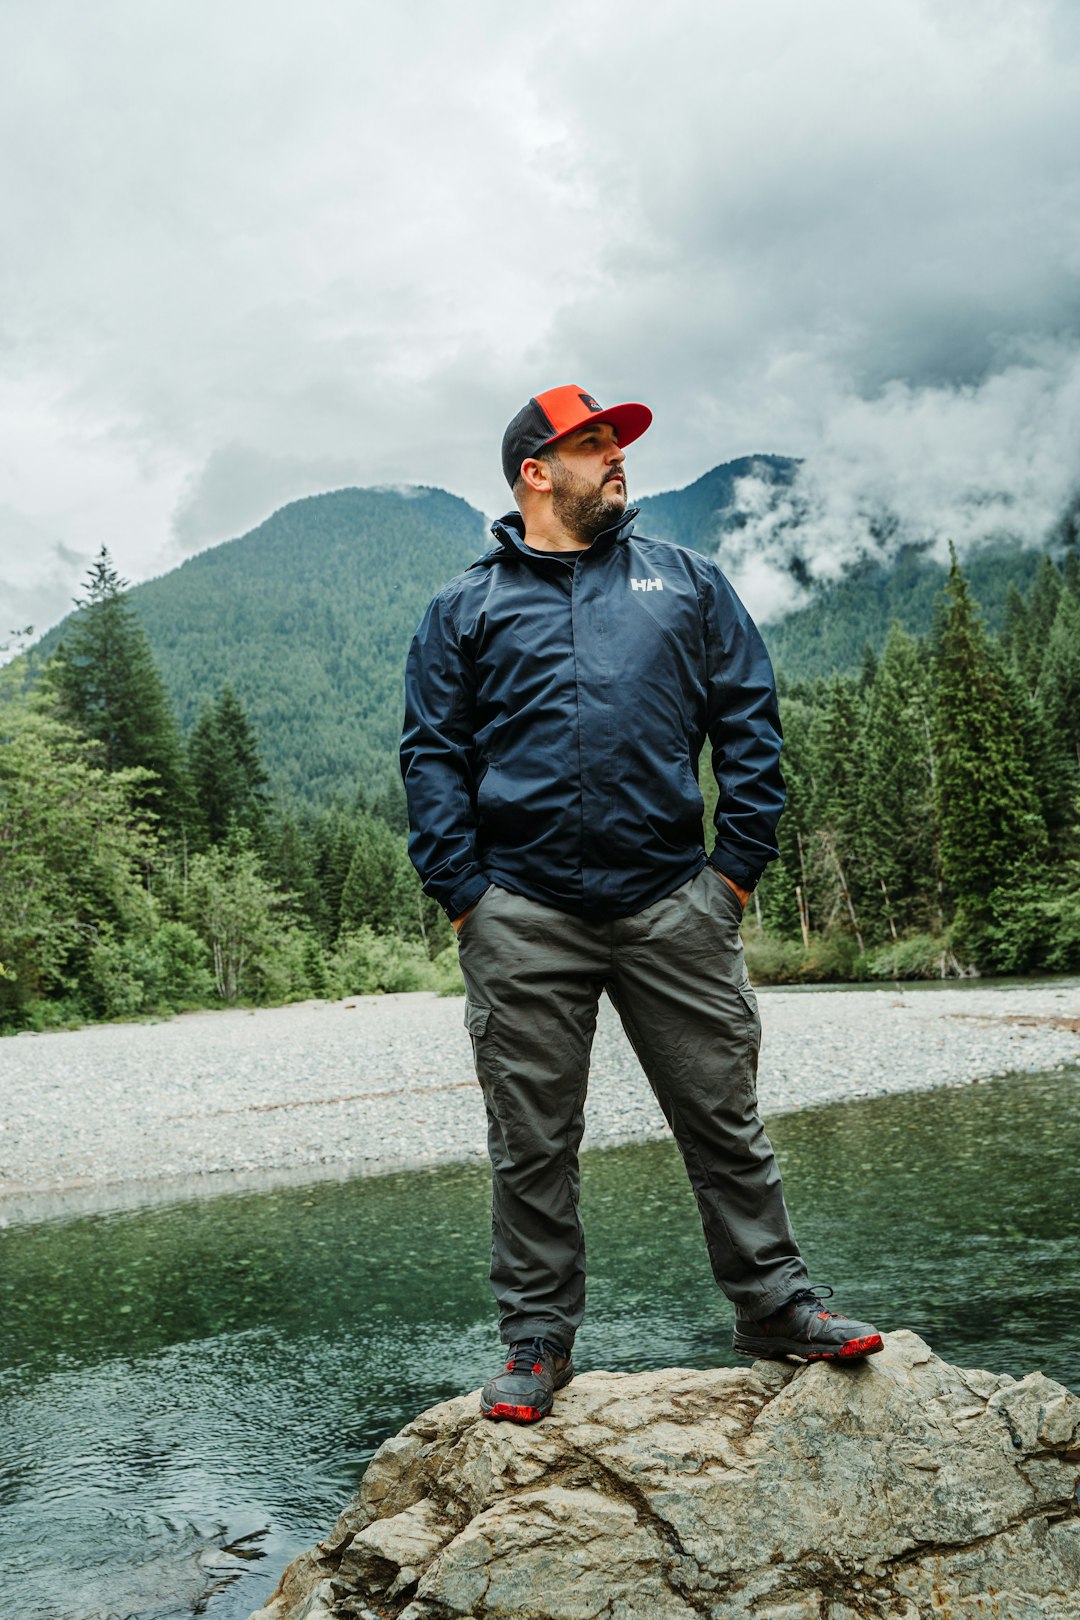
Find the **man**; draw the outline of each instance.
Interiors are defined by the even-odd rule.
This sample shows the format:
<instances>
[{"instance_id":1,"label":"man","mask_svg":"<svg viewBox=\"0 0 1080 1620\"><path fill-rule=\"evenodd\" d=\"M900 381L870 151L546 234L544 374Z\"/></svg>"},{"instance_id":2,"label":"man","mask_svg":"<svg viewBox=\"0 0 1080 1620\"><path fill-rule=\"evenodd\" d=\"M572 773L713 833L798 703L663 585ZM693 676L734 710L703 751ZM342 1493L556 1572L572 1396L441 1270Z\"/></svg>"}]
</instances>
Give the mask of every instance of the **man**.
<instances>
[{"instance_id":1,"label":"man","mask_svg":"<svg viewBox=\"0 0 1080 1620\"><path fill-rule=\"evenodd\" d=\"M625 451L653 419L641 403L605 409L574 384L536 395L510 422L503 440L503 468L519 509L493 525L497 546L435 596L408 654L402 763L411 823L410 852L426 891L442 904L456 928L467 994L465 1019L486 1104L493 1183L492 1282L509 1359L481 1392L484 1415L526 1423L544 1416L573 1374L571 1351L584 1308L585 1246L578 1211L578 1161L590 1051L601 992L611 999L680 1147L699 1207L713 1273L736 1309L735 1349L752 1356L856 1359L882 1348L875 1328L829 1312L812 1288L789 1223L775 1158L757 1112L755 1084L760 1025L738 935L743 908L764 867L777 853L774 830L783 805L779 720L772 668L757 629L715 563L694 552L635 534L626 495ZM719 788L715 848L706 858L696 766L707 736Z\"/></svg>"}]
</instances>

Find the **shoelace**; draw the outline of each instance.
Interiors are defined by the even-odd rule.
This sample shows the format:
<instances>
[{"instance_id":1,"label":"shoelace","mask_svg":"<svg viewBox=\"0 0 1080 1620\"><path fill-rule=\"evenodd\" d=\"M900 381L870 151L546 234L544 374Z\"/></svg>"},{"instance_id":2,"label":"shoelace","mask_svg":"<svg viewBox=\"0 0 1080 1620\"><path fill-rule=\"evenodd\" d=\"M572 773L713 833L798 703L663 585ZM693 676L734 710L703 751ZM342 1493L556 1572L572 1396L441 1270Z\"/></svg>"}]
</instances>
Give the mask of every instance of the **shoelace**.
<instances>
[{"instance_id":1,"label":"shoelace","mask_svg":"<svg viewBox=\"0 0 1080 1620\"><path fill-rule=\"evenodd\" d=\"M816 1305L823 1308L823 1314L834 1317L837 1313L824 1309L824 1299L833 1297L834 1289L827 1285L811 1285L796 1292L788 1302L790 1304L803 1302Z\"/></svg>"},{"instance_id":2,"label":"shoelace","mask_svg":"<svg viewBox=\"0 0 1080 1620\"><path fill-rule=\"evenodd\" d=\"M511 1346L506 1368L507 1373L519 1373L532 1372L536 1366L542 1362L548 1348L542 1338L535 1338L529 1341L522 1341Z\"/></svg>"}]
</instances>

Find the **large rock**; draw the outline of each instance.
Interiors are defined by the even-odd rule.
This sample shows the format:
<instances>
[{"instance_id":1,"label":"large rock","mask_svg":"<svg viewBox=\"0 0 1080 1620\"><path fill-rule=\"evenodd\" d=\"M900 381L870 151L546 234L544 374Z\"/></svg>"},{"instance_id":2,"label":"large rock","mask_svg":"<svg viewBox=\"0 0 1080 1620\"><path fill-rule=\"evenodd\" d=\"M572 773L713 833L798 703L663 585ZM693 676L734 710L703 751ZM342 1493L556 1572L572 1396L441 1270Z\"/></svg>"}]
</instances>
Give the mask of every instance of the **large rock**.
<instances>
[{"instance_id":1,"label":"large rock","mask_svg":"<svg viewBox=\"0 0 1080 1620\"><path fill-rule=\"evenodd\" d=\"M521 1620L922 1620L1076 1620L1080 1615L1080 1399L1036 1372L1022 1379L950 1367L912 1333L889 1334L882 1354L853 1366L756 1363L752 1369L584 1375L558 1397L554 1415L530 1429L482 1420L474 1394L431 1408L381 1448L329 1539L293 1562L258 1620L339 1620L394 1616L406 1620L512 1617Z\"/></svg>"}]
</instances>

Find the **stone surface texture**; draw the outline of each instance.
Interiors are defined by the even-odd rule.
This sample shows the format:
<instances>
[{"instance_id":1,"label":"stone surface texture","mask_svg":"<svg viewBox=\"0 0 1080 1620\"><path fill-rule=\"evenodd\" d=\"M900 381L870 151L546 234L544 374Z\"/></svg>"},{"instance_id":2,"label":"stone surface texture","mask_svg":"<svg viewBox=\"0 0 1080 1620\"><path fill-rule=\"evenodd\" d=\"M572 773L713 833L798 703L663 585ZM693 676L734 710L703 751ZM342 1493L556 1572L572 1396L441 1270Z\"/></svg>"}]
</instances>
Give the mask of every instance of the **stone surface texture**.
<instances>
[{"instance_id":1,"label":"stone surface texture","mask_svg":"<svg viewBox=\"0 0 1080 1620\"><path fill-rule=\"evenodd\" d=\"M912 1333L897 1332L879 1355L855 1366L757 1362L750 1370L666 1370L635 1374L586 1373L559 1395L553 1416L528 1428L482 1420L475 1395L450 1400L421 1415L377 1452L355 1497L325 1542L295 1560L256 1620L622 1620L1074 1620L1080 1617L1080 1399L1035 1371L1022 1379L951 1367Z\"/></svg>"}]
</instances>

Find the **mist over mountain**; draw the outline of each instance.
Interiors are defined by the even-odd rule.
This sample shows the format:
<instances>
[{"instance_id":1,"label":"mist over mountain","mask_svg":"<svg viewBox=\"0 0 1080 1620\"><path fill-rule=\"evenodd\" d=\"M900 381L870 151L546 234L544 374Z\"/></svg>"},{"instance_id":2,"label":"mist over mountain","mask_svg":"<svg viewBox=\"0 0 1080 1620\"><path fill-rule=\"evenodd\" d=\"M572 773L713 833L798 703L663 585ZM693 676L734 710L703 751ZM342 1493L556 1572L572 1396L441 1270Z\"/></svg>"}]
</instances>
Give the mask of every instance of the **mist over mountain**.
<instances>
[{"instance_id":1,"label":"mist over mountain","mask_svg":"<svg viewBox=\"0 0 1080 1620\"><path fill-rule=\"evenodd\" d=\"M255 726L274 790L313 802L376 795L394 774L402 711L402 671L407 644L431 595L491 545L487 519L465 501L438 488L343 489L289 503L247 534L203 552L130 593L183 728L189 731L203 705L231 683ZM927 630L944 575L933 540L905 544L903 524L883 518L862 546L849 546L845 568L825 567L805 535L803 465L790 458L762 454L719 465L686 487L641 499L639 529L716 557L765 629L779 673L796 679L858 667L867 641L879 651L893 617L916 635ZM991 625L1000 624L1009 583L1027 587L1040 553L1000 539L969 550L966 563L976 595ZM63 624L40 641L34 657L46 657L63 635ZM1067 538L1061 520L1050 539Z\"/></svg>"}]
</instances>

